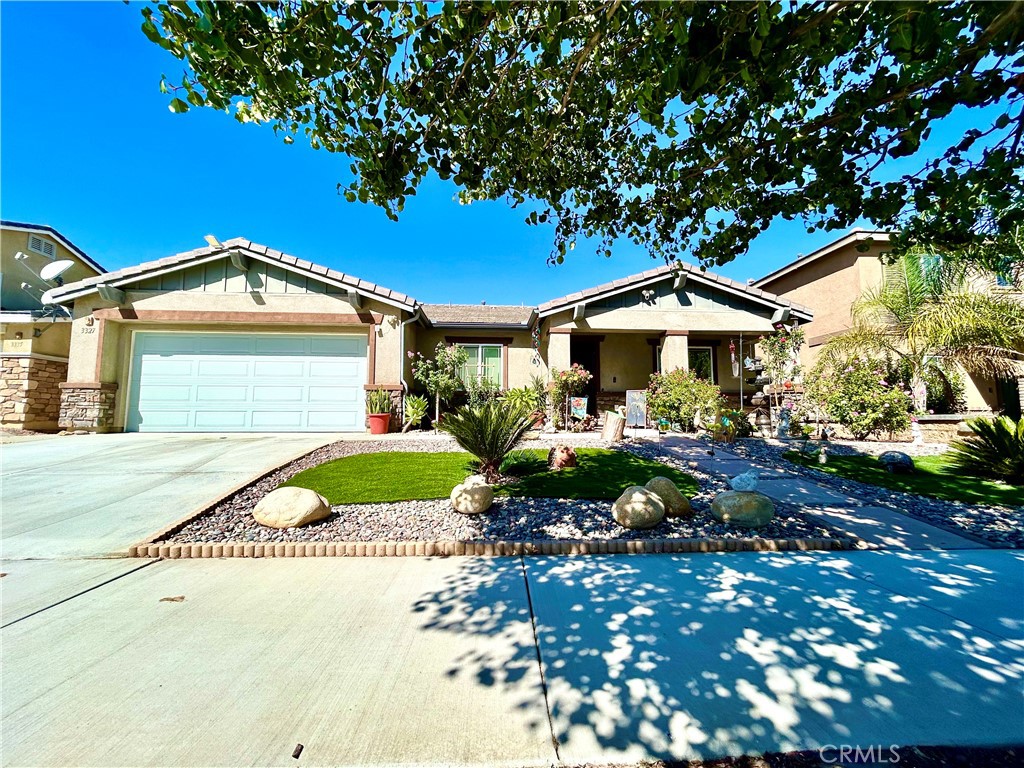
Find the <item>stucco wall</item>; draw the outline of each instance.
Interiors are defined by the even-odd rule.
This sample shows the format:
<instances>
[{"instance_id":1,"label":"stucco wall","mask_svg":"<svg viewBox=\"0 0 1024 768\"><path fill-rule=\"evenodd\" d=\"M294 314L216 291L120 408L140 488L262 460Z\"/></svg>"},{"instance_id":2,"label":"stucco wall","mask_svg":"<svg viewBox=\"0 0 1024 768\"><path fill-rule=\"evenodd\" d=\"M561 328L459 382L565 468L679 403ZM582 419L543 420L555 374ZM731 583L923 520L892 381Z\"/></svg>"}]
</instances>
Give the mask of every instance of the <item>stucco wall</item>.
<instances>
[{"instance_id":1,"label":"stucco wall","mask_svg":"<svg viewBox=\"0 0 1024 768\"><path fill-rule=\"evenodd\" d=\"M622 392L631 389L645 389L648 385L650 376L654 371L653 366L652 347L647 340L653 337L646 334L607 334L600 345L601 373L600 390Z\"/></svg>"},{"instance_id":2,"label":"stucco wall","mask_svg":"<svg viewBox=\"0 0 1024 768\"><path fill-rule=\"evenodd\" d=\"M55 239L42 232L32 233L3 228L0 231L0 308L8 310L35 310L41 308L41 303L31 295L21 289L20 284L25 281L42 291L52 286L42 284L41 280L14 259L15 254L20 251L28 255L27 264L38 273L43 266L52 262L48 257L29 250L28 243L30 234L34 234L56 245L56 260L71 260L76 264L61 276L68 283L98 274L95 270L80 260Z\"/></svg>"}]
</instances>

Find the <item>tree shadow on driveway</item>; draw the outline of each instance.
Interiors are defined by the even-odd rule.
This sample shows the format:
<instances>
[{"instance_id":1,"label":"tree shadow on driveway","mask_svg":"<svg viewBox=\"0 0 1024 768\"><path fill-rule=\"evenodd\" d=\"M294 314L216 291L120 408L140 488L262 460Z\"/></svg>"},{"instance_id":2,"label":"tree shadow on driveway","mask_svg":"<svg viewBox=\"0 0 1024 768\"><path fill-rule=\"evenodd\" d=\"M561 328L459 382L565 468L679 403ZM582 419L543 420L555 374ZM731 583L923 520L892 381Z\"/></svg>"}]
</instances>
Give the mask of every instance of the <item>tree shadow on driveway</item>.
<instances>
[{"instance_id":1,"label":"tree shadow on driveway","mask_svg":"<svg viewBox=\"0 0 1024 768\"><path fill-rule=\"evenodd\" d=\"M952 553L767 554L610 556L526 559L524 564L546 686L550 725L562 762L573 763L647 759L686 759L818 748L828 745L957 744L1011 744L1024 742L1024 642L1020 640L1024 611L1016 583L1024 566L1021 553L987 551ZM424 629L481 637L509 633L531 618L504 594L509 583L481 577L486 570L504 571L513 560L468 560L441 590L425 595L414 608L424 616ZM536 648L518 646L499 659L481 643L452 662L449 675L472 677L479 685L504 685L518 680L538 661ZM986 613L982 621L973 621L974 606Z\"/></svg>"}]
</instances>

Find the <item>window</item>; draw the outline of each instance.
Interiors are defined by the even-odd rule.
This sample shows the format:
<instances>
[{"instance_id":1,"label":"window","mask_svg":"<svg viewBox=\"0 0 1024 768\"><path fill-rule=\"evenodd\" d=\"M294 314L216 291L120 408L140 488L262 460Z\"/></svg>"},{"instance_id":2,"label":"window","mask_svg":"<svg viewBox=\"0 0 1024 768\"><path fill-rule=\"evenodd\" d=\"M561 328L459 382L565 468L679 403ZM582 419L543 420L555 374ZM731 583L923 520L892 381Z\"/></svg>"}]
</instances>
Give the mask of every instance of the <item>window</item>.
<instances>
[{"instance_id":1,"label":"window","mask_svg":"<svg viewBox=\"0 0 1024 768\"><path fill-rule=\"evenodd\" d=\"M709 347L690 347L688 351L689 370L697 377L704 379L714 383L715 379L714 374L713 354L714 350Z\"/></svg>"},{"instance_id":2,"label":"window","mask_svg":"<svg viewBox=\"0 0 1024 768\"><path fill-rule=\"evenodd\" d=\"M467 352L468 358L464 367L460 373L460 377L465 384L473 381L493 387L502 388L502 346L498 344L459 344L459 346Z\"/></svg>"},{"instance_id":3,"label":"window","mask_svg":"<svg viewBox=\"0 0 1024 768\"><path fill-rule=\"evenodd\" d=\"M56 259L56 244L34 234L30 234L28 244L29 250L52 259Z\"/></svg>"}]
</instances>

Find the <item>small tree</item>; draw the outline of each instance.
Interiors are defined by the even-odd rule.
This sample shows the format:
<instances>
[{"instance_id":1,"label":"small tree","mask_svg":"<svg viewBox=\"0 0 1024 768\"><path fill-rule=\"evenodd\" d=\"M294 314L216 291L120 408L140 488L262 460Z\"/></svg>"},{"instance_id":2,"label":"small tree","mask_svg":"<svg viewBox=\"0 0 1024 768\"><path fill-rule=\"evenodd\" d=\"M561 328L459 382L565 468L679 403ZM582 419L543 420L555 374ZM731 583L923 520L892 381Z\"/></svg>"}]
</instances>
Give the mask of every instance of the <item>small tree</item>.
<instances>
[{"instance_id":1,"label":"small tree","mask_svg":"<svg viewBox=\"0 0 1024 768\"><path fill-rule=\"evenodd\" d=\"M409 356L413 359L412 366L414 379L424 386L435 399L435 422L440 420L441 401L448 402L464 386L459 374L469 358L465 349L456 345L447 345L443 342L439 342L436 347L433 359L425 358L422 354L409 352Z\"/></svg>"},{"instance_id":2,"label":"small tree","mask_svg":"<svg viewBox=\"0 0 1024 768\"><path fill-rule=\"evenodd\" d=\"M770 379L770 383L773 387L769 399L770 404L769 415L773 422L776 414L784 404L784 397L792 397L777 387L788 382L796 382L801 376L803 369L800 359L800 352L805 340L805 333L799 326L787 327L782 324L776 324L776 333L766 336L760 336L758 341L765 373Z\"/></svg>"}]
</instances>

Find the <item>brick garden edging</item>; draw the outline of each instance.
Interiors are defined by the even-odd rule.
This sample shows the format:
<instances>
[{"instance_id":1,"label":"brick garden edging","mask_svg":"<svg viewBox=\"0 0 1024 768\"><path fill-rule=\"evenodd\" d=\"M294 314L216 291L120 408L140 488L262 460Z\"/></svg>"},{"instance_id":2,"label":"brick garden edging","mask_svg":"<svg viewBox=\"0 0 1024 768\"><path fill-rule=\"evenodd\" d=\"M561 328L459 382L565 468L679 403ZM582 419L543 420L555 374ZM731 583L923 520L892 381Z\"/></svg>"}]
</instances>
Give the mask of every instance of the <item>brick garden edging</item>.
<instances>
[{"instance_id":1,"label":"brick garden edging","mask_svg":"<svg viewBox=\"0 0 1024 768\"><path fill-rule=\"evenodd\" d=\"M757 551L827 551L853 549L855 542L824 538L800 538L796 539L662 539L640 540L613 539L603 540L464 541L346 542L198 543L185 544L141 543L129 548L129 556L172 559L215 558L346 557L414 557L626 554Z\"/></svg>"}]
</instances>

